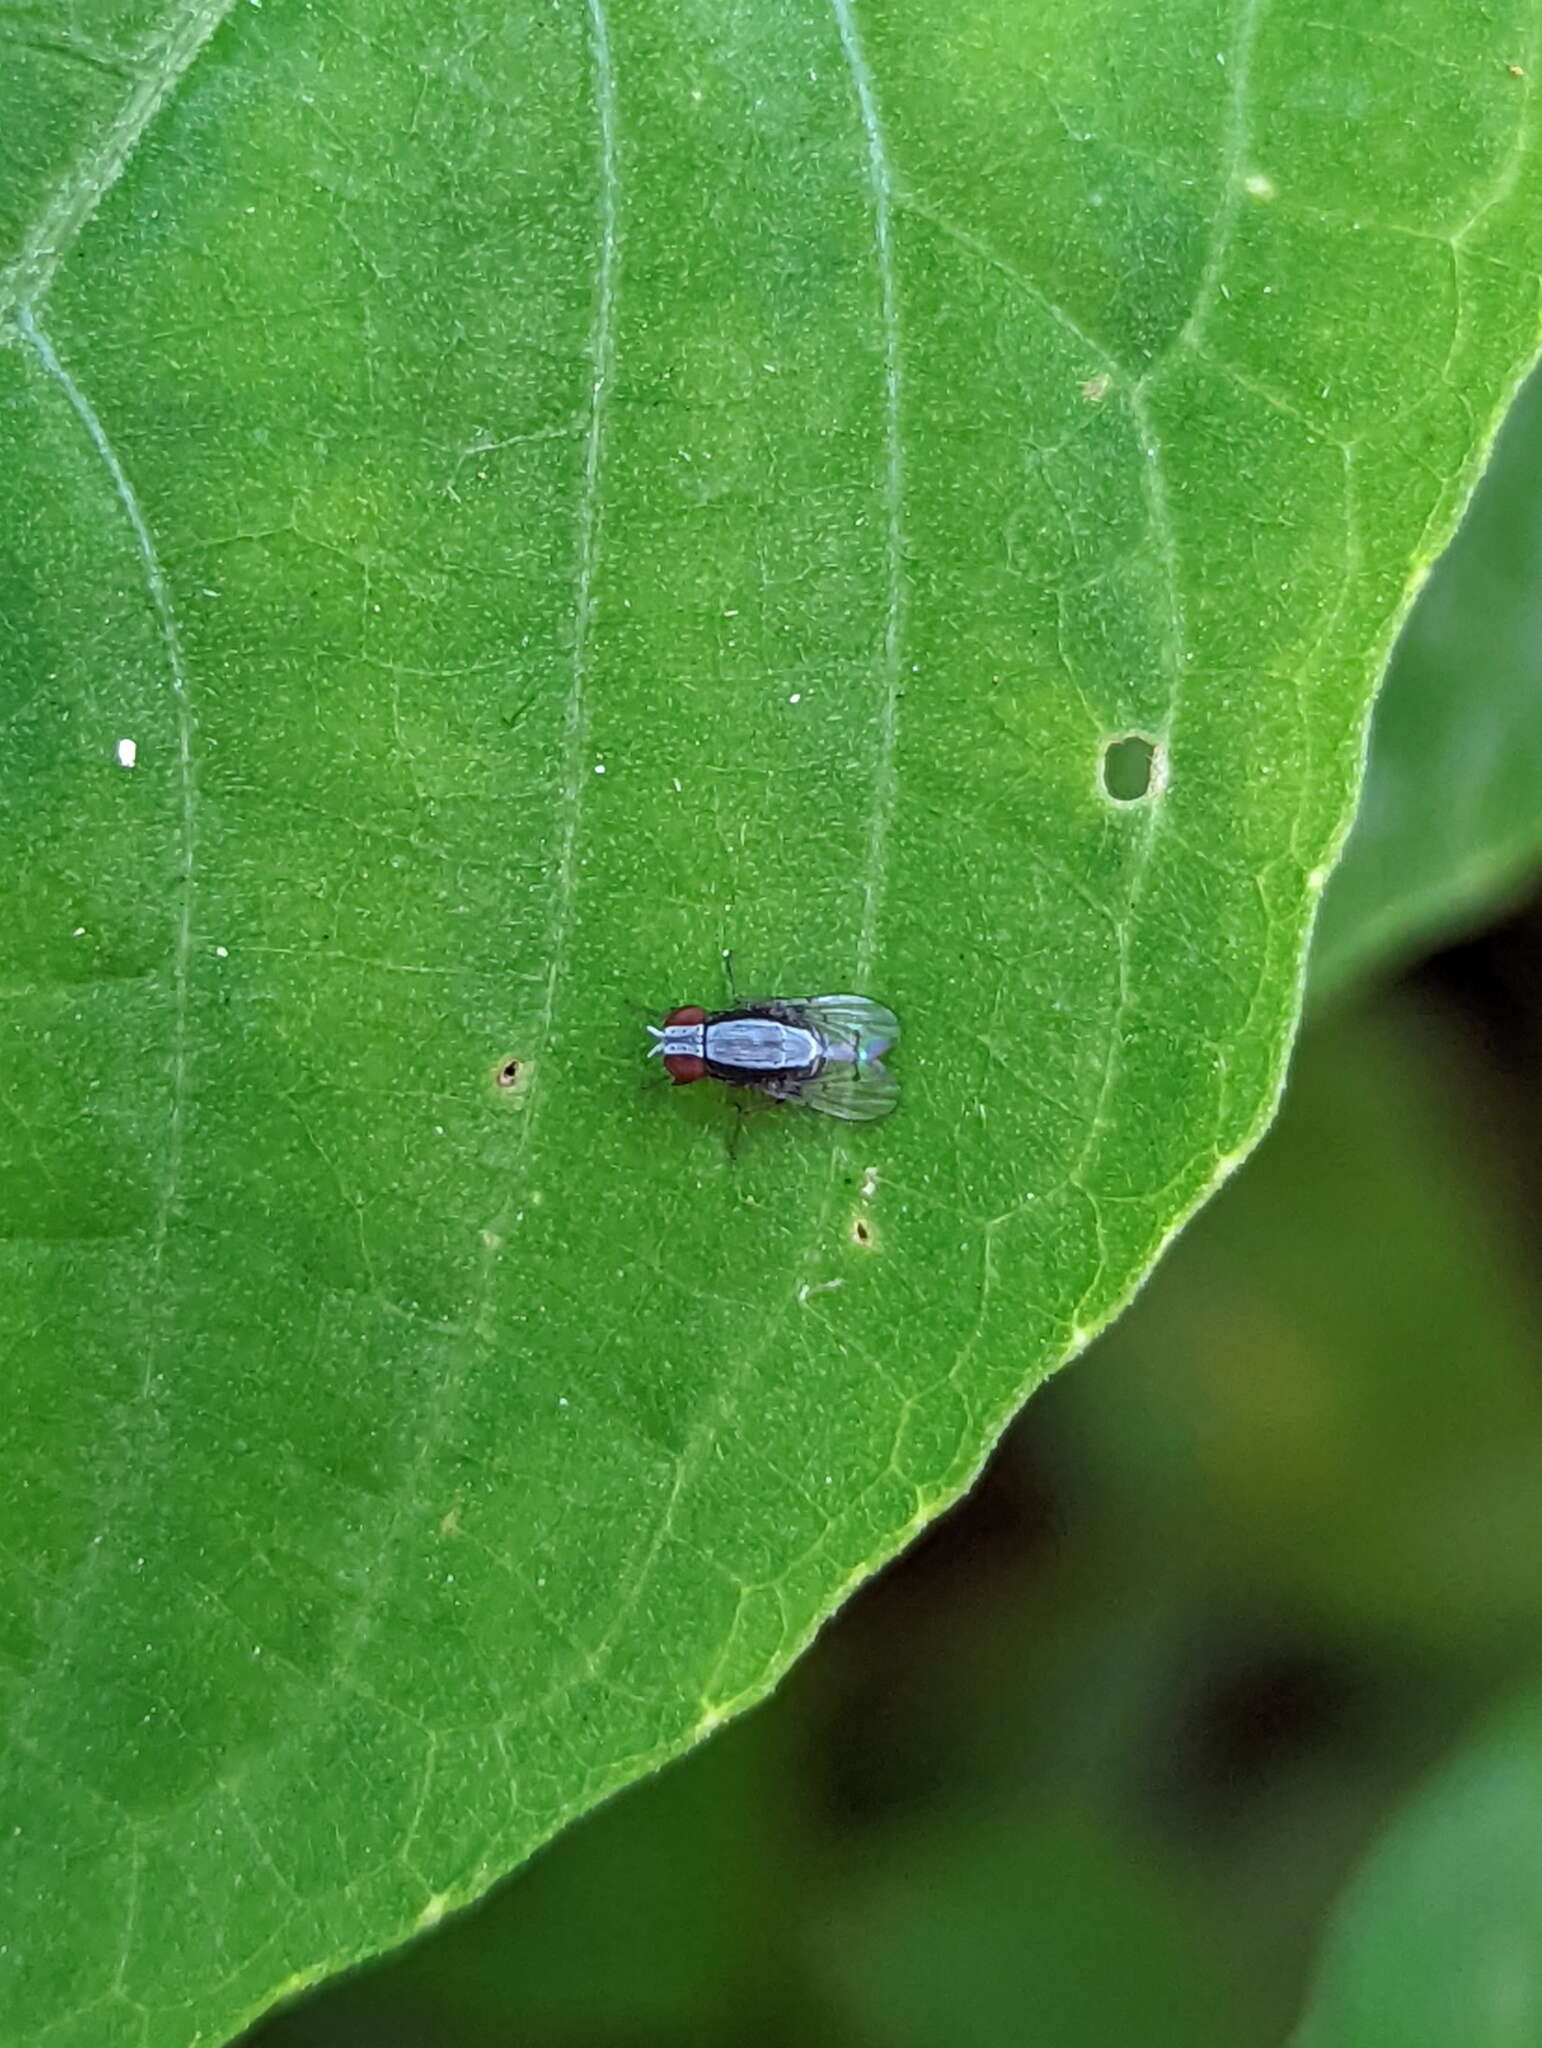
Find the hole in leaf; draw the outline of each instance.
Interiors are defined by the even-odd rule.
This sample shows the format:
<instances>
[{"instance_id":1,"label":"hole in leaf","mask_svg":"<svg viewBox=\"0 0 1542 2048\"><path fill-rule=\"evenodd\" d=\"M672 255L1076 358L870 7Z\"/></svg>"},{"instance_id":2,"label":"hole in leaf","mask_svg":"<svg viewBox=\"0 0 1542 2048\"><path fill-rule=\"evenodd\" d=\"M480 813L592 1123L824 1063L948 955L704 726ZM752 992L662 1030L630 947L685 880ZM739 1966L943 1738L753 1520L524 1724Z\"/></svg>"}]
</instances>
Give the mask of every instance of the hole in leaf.
<instances>
[{"instance_id":1,"label":"hole in leaf","mask_svg":"<svg viewBox=\"0 0 1542 2048\"><path fill-rule=\"evenodd\" d=\"M1105 747L1102 762L1102 776L1105 792L1113 802L1125 804L1137 803L1160 791L1165 784L1165 759L1158 744L1142 734L1128 734L1109 741Z\"/></svg>"},{"instance_id":2,"label":"hole in leaf","mask_svg":"<svg viewBox=\"0 0 1542 2048\"><path fill-rule=\"evenodd\" d=\"M870 1248L874 1241L874 1232L871 1225L859 1215L852 1223L852 1239L860 1248Z\"/></svg>"},{"instance_id":3,"label":"hole in leaf","mask_svg":"<svg viewBox=\"0 0 1542 2048\"><path fill-rule=\"evenodd\" d=\"M502 1062L495 1070L494 1078L496 1086L509 1090L519 1085L523 1070L523 1064L517 1057L510 1057Z\"/></svg>"}]
</instances>

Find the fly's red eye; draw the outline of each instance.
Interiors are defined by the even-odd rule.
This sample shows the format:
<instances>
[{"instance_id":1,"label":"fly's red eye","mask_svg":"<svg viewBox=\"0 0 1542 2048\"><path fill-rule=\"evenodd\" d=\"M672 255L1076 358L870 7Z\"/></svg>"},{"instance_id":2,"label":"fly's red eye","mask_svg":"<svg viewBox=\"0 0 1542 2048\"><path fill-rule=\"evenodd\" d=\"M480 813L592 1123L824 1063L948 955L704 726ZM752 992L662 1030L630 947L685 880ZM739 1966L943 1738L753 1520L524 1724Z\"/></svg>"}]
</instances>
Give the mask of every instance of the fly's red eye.
<instances>
[{"instance_id":1,"label":"fly's red eye","mask_svg":"<svg viewBox=\"0 0 1542 2048\"><path fill-rule=\"evenodd\" d=\"M671 1010L663 1019L665 1027L676 1026L691 1026L703 1024L706 1020L706 1011L698 1006L682 1006Z\"/></svg>"},{"instance_id":2,"label":"fly's red eye","mask_svg":"<svg viewBox=\"0 0 1542 2048\"><path fill-rule=\"evenodd\" d=\"M677 1086L699 1081L706 1074L706 1062L701 1056L688 1054L666 1054L663 1059L663 1065ZM688 1017L681 1019L678 1015L668 1021L698 1021Z\"/></svg>"}]
</instances>

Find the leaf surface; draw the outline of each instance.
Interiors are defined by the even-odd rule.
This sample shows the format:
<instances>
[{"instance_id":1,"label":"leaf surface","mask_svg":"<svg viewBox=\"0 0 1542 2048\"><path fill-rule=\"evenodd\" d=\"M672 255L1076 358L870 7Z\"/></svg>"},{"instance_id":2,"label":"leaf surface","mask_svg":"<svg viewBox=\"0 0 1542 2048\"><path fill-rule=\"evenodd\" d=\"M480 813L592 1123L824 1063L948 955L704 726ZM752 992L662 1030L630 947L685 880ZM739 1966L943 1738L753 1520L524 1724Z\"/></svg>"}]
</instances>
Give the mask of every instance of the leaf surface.
<instances>
[{"instance_id":1,"label":"leaf surface","mask_svg":"<svg viewBox=\"0 0 1542 2048\"><path fill-rule=\"evenodd\" d=\"M1341 1902L1293 2048L1431 2048L1457 2037L1477 2048L1527 2048L1542 2033L1542 1982L1538 1938L1542 1905L1542 1693L1533 1685L1460 1749L1379 1841Z\"/></svg>"},{"instance_id":2,"label":"leaf surface","mask_svg":"<svg viewBox=\"0 0 1542 2048\"><path fill-rule=\"evenodd\" d=\"M1292 1034L1309 916L1353 802L1367 702L1408 590L1446 534L1535 338L1540 198L1531 111L1533 9L1418 8L1344 29L1281 5L1098 5L1058 19L926 0L422 7L79 3L8 18L1 356L6 873L0 1231L8 1370L3 1571L6 1897L26 1901L0 1958L0 2038L98 2047L218 2040L282 1993L435 1921L575 1814L759 1697L841 1597L960 1491L1023 1394L1103 1323L1268 1120ZM716 1000L720 947L762 993L864 989L903 1018L901 1113L861 1132L792 1112L753 1125L731 1164L721 1103L644 1091L639 1005ZM1132 733L1152 747L1147 796L1110 800L1103 751Z\"/></svg>"}]
</instances>

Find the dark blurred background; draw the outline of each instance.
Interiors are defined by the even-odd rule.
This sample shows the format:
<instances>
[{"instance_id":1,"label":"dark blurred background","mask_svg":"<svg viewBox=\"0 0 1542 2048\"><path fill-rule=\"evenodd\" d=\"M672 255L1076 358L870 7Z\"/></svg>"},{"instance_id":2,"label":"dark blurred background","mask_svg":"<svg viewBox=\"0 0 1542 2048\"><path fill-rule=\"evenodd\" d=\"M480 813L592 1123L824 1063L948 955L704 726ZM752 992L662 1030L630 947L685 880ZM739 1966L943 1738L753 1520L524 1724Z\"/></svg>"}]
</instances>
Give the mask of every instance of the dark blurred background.
<instances>
[{"instance_id":1,"label":"dark blurred background","mask_svg":"<svg viewBox=\"0 0 1542 2048\"><path fill-rule=\"evenodd\" d=\"M769 1704L576 1826L471 1915L263 2024L249 2048L1116 2048L1270 2048L1292 2033L1334 1903L1375 1835L1495 1706L1542 1677L1542 1108L1542 900L1525 900L1542 826L1542 775L1516 772L1526 745L1542 764L1542 405L1532 392L1462 538L1412 623L1387 692L1389 778L1366 829L1381 836L1344 892L1364 899L1334 938L1277 1128L1179 1242L1124 1320L1028 1404L970 1498L851 1602ZM1418 830L1431 872L1384 916L1395 887L1420 878L1397 844L1399 816ZM1457 2048L1495 2038L1458 2020L1428 2036ZM1503 716L1470 738L1491 683ZM1443 817L1465 844L1435 847Z\"/></svg>"}]
</instances>

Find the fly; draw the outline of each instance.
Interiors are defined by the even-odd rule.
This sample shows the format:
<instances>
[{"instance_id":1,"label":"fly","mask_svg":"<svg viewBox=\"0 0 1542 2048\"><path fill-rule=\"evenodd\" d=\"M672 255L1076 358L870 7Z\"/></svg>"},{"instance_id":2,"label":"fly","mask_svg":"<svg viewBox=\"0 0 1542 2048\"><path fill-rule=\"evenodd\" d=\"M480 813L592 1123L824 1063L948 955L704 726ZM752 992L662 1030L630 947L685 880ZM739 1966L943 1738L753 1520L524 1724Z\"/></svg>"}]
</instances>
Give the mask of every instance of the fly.
<instances>
[{"instance_id":1,"label":"fly","mask_svg":"<svg viewBox=\"0 0 1542 2048\"><path fill-rule=\"evenodd\" d=\"M708 1078L757 1092L773 1101L800 1103L846 1121L867 1122L886 1116L897 1104L899 1083L882 1061L900 1034L894 1012L865 996L842 994L796 999L772 999L716 1013L688 1005L670 1010L660 1026L648 1026L655 1041L648 1056L659 1056L676 1086Z\"/></svg>"}]
</instances>

